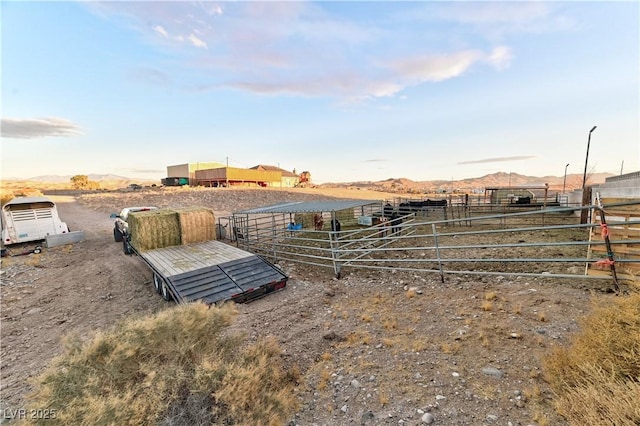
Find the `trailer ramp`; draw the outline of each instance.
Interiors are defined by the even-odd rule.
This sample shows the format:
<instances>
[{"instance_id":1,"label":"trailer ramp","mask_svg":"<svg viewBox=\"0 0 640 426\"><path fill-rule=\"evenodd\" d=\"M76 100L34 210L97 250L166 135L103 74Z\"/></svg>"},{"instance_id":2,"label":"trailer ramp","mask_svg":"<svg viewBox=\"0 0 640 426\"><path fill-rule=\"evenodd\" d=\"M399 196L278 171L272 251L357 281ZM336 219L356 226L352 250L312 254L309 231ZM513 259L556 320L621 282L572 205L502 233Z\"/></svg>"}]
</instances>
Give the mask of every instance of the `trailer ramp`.
<instances>
[{"instance_id":1,"label":"trailer ramp","mask_svg":"<svg viewBox=\"0 0 640 426\"><path fill-rule=\"evenodd\" d=\"M186 303L200 300L208 304L229 300L240 303L249 301L286 286L287 276L284 272L261 257L218 241L208 241L184 246L173 246L140 253L141 257L156 273L160 274L168 285L177 303Z\"/></svg>"}]
</instances>

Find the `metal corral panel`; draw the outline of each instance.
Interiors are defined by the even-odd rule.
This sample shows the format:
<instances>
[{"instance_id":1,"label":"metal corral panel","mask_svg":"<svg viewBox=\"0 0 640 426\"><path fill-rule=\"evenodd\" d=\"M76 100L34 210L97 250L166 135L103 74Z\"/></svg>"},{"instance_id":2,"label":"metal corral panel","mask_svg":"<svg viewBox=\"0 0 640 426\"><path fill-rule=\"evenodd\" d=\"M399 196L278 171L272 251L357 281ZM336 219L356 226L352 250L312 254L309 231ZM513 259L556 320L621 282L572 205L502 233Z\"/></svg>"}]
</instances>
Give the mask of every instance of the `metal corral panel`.
<instances>
[{"instance_id":1,"label":"metal corral panel","mask_svg":"<svg viewBox=\"0 0 640 426\"><path fill-rule=\"evenodd\" d=\"M323 201L301 202L294 202L284 203L235 212L239 214L254 214L277 213L299 213L322 212L327 212L344 210L359 207L374 205L381 205L383 201L361 200L338 200L334 201Z\"/></svg>"}]
</instances>

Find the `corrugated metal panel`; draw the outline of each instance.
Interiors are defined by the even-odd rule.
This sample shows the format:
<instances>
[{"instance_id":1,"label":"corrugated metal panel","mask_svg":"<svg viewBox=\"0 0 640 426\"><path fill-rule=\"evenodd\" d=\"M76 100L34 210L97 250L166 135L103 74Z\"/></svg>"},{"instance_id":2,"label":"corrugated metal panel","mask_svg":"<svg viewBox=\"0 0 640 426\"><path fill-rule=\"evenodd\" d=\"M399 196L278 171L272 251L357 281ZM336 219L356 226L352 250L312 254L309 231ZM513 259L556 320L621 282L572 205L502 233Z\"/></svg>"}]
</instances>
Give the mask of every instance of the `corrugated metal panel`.
<instances>
[{"instance_id":1,"label":"corrugated metal panel","mask_svg":"<svg viewBox=\"0 0 640 426\"><path fill-rule=\"evenodd\" d=\"M167 177L185 177L189 176L189 165L187 164L178 164L180 165L175 165L167 166Z\"/></svg>"},{"instance_id":2,"label":"corrugated metal panel","mask_svg":"<svg viewBox=\"0 0 640 426\"><path fill-rule=\"evenodd\" d=\"M241 181L249 181L272 182L279 182L281 178L281 173L273 171L267 171L247 169L233 168L228 168L228 175L229 179Z\"/></svg>"},{"instance_id":3,"label":"corrugated metal panel","mask_svg":"<svg viewBox=\"0 0 640 426\"><path fill-rule=\"evenodd\" d=\"M214 168L216 169L198 170L195 173L195 178L199 180L220 179L226 179L226 168Z\"/></svg>"},{"instance_id":4,"label":"corrugated metal panel","mask_svg":"<svg viewBox=\"0 0 640 426\"><path fill-rule=\"evenodd\" d=\"M227 262L217 265L199 269L168 277L169 282L175 291L178 302L190 302L201 300L208 304L230 299L235 296L248 295L251 293L254 297L265 293L270 290L266 287L273 283L285 281L289 278L276 268L258 256L253 256Z\"/></svg>"},{"instance_id":5,"label":"corrugated metal panel","mask_svg":"<svg viewBox=\"0 0 640 426\"><path fill-rule=\"evenodd\" d=\"M184 273L168 278L174 289L179 302L189 302L201 300L209 304L228 299L243 291L217 266L210 267Z\"/></svg>"},{"instance_id":6,"label":"corrugated metal panel","mask_svg":"<svg viewBox=\"0 0 640 426\"><path fill-rule=\"evenodd\" d=\"M335 201L323 201L301 202L294 202L284 203L235 212L241 214L285 213L327 212L344 210L359 207L373 205L381 205L382 201L362 200L337 200Z\"/></svg>"},{"instance_id":7,"label":"corrugated metal panel","mask_svg":"<svg viewBox=\"0 0 640 426\"><path fill-rule=\"evenodd\" d=\"M254 256L218 265L221 270L225 272L235 283L245 291L265 286L272 283L281 281L288 278L278 270L258 256Z\"/></svg>"},{"instance_id":8,"label":"corrugated metal panel","mask_svg":"<svg viewBox=\"0 0 640 426\"><path fill-rule=\"evenodd\" d=\"M217 162L199 162L195 163L189 163L188 168L189 166L189 172L195 172L199 170L201 170L223 168L225 167L225 164Z\"/></svg>"},{"instance_id":9,"label":"corrugated metal panel","mask_svg":"<svg viewBox=\"0 0 640 426\"><path fill-rule=\"evenodd\" d=\"M231 168L220 168L204 170L199 170L194 173L197 180L205 180L228 179L233 181L256 182L280 182L280 172L235 168L229 167Z\"/></svg>"}]
</instances>

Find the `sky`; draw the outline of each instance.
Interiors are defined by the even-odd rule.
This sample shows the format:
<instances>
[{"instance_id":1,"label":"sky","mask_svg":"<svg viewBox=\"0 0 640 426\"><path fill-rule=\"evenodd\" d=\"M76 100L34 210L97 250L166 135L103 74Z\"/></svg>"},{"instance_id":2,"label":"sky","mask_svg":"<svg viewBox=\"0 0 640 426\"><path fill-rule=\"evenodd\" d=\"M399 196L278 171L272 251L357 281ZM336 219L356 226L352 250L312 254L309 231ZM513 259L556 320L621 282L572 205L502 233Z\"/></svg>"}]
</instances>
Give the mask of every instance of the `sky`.
<instances>
[{"instance_id":1,"label":"sky","mask_svg":"<svg viewBox=\"0 0 640 426\"><path fill-rule=\"evenodd\" d=\"M214 161L238 168L266 164L297 172L309 171L315 183L365 181L404 178L415 180L460 180L500 172L537 176L583 174L586 161L588 173L626 173L640 170L640 1L571 2L293 1L174 1L39 2L1 1L1 177L7 179L47 175L114 174L137 179L160 180L169 165Z\"/></svg>"}]
</instances>

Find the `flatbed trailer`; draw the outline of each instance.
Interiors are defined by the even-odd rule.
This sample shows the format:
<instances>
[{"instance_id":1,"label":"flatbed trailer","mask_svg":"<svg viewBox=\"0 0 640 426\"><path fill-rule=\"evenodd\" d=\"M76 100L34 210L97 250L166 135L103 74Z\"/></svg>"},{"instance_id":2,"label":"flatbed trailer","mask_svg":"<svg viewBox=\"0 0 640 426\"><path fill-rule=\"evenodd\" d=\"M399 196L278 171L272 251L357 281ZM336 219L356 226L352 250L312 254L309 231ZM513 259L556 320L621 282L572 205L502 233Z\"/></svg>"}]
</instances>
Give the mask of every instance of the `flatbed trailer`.
<instances>
[{"instance_id":1,"label":"flatbed trailer","mask_svg":"<svg viewBox=\"0 0 640 426\"><path fill-rule=\"evenodd\" d=\"M174 300L178 303L201 301L210 304L228 300L244 303L285 287L288 277L285 273L262 257L215 240L185 245L172 246L140 252L125 238L123 242L125 253L138 255L153 272L154 289L166 300Z\"/></svg>"}]
</instances>

